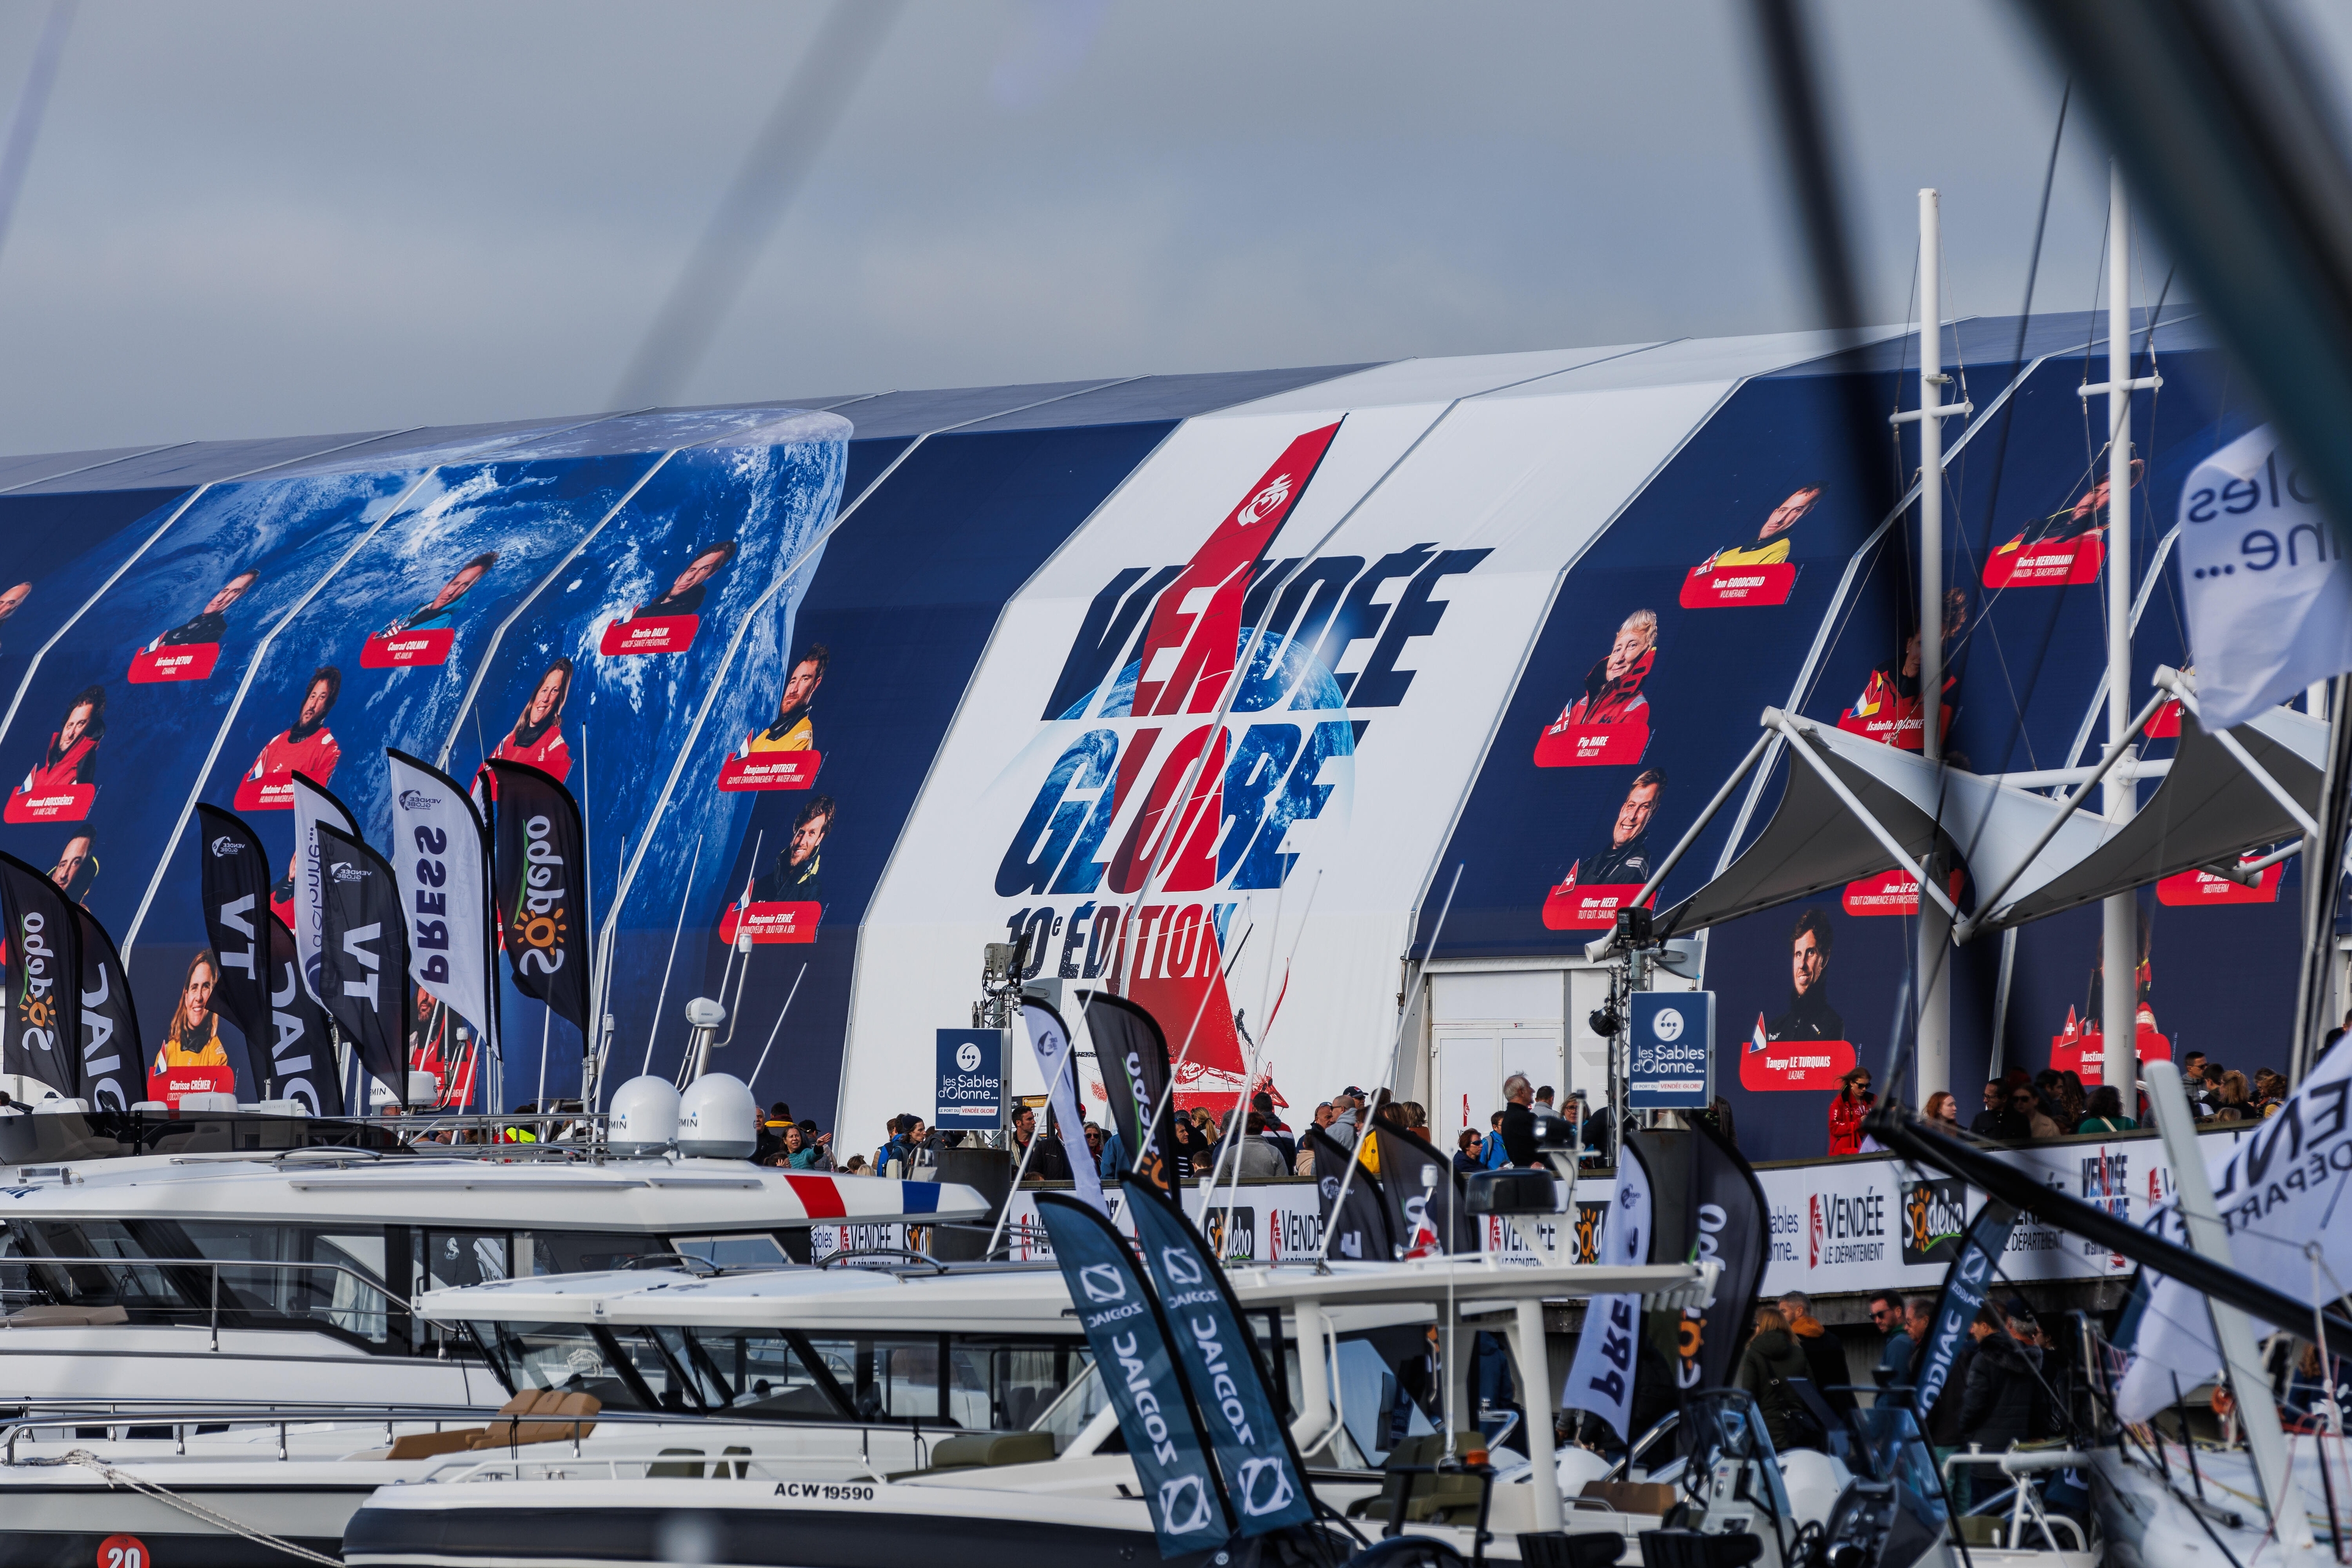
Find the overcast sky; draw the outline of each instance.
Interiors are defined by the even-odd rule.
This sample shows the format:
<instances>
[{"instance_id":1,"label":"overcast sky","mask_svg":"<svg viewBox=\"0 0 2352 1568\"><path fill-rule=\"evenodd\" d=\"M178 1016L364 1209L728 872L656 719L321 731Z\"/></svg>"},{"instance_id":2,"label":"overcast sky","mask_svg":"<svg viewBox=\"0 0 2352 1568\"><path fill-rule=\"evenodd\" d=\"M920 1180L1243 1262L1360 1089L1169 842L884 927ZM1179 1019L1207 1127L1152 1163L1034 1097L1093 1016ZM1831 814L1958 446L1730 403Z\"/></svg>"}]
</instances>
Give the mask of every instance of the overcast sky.
<instances>
[{"instance_id":1,"label":"overcast sky","mask_svg":"<svg viewBox=\"0 0 2352 1568\"><path fill-rule=\"evenodd\" d=\"M903 388L1353 361L1769 331L1812 322L1748 47L1745 5L1727 0L1454 5L912 0L677 402L788 398ZM25 451L560 415L602 408L821 18L823 4L160 4L84 0L0 265L0 450ZM2007 314L2017 307L2061 84L2002 0L1861 1L1822 8L1875 316L1906 314L1916 186L1944 190L1950 311ZM2091 305L2105 177L2095 126L2070 121L2041 278L2042 309ZM47 0L12 0L0 14L0 104L18 95Z\"/></svg>"}]
</instances>

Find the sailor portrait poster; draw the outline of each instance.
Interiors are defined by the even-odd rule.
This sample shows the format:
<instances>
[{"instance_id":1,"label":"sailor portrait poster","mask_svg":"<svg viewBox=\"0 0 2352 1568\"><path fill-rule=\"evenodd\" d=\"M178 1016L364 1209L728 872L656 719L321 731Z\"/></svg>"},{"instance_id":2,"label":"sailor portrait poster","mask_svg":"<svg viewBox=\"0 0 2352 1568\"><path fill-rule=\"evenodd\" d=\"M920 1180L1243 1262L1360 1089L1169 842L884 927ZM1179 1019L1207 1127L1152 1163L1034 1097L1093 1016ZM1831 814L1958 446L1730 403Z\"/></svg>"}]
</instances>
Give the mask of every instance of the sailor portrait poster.
<instances>
[{"instance_id":1,"label":"sailor portrait poster","mask_svg":"<svg viewBox=\"0 0 2352 1568\"><path fill-rule=\"evenodd\" d=\"M580 784L583 731L592 711L634 740L596 756L600 841L642 847L635 897L676 908L697 838L725 844L747 817L749 798L701 789L734 742L775 718L773 686L759 693L725 677L728 655L774 668L801 590L777 579L829 521L843 480L846 422L771 409L646 420L651 447L586 452L549 430L521 430L394 466L301 472L144 499L80 526L80 537L25 541L21 594L0 584L0 663L14 681L58 626L0 741L0 780L17 801L5 846L47 868L122 941L144 1037L131 1047L142 1079L170 1036L182 1076L202 1070L217 1011L202 994L218 962L194 963L209 946L196 877L194 805L244 806L267 858L272 905L293 855L292 773L327 777L364 837L382 842L392 811L383 771L353 763L389 743L466 774L520 728L548 668L566 658L573 668L534 745L560 732ZM731 561L704 584L704 634L671 658L604 659L595 647L607 622L667 593L696 551L716 538L737 542ZM621 933L623 965L660 964L659 940ZM551 1072L550 1092L578 1093L577 1051ZM624 987L615 1006L625 1020L650 1008L653 993ZM718 892L726 854L714 849L698 877L708 896ZM217 1032L232 1052L244 1044L234 1026ZM625 867L600 865L608 890Z\"/></svg>"}]
</instances>

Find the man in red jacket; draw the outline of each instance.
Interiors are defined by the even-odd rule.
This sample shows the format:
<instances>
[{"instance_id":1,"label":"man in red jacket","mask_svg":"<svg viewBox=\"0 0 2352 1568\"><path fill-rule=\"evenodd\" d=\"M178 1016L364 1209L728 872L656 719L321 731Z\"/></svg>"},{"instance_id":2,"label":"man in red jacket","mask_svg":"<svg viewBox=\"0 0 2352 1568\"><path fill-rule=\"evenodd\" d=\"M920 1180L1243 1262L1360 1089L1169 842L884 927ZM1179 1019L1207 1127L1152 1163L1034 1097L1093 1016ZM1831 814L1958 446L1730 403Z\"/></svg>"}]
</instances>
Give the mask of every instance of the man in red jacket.
<instances>
[{"instance_id":1,"label":"man in red jacket","mask_svg":"<svg viewBox=\"0 0 2352 1568\"><path fill-rule=\"evenodd\" d=\"M323 785L328 783L340 758L340 747L324 722L340 692L341 671L333 667L319 667L311 675L296 723L267 742L246 776L249 779L288 775L299 770Z\"/></svg>"}]
</instances>

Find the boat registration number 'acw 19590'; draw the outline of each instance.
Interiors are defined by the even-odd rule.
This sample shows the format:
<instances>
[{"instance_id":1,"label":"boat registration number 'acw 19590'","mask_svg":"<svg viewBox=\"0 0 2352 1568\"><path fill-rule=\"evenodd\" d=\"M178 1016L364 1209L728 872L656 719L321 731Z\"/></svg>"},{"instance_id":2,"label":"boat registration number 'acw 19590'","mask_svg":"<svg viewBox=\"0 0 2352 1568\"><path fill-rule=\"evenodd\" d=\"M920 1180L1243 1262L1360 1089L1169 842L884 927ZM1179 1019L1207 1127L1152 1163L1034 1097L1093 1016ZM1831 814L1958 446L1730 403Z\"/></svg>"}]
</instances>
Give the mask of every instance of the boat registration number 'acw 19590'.
<instances>
[{"instance_id":1,"label":"boat registration number 'acw 19590'","mask_svg":"<svg viewBox=\"0 0 2352 1568\"><path fill-rule=\"evenodd\" d=\"M782 1482L777 1484L773 1496L784 1498L835 1501L861 1502L874 1500L875 1488L870 1485L804 1482Z\"/></svg>"}]
</instances>

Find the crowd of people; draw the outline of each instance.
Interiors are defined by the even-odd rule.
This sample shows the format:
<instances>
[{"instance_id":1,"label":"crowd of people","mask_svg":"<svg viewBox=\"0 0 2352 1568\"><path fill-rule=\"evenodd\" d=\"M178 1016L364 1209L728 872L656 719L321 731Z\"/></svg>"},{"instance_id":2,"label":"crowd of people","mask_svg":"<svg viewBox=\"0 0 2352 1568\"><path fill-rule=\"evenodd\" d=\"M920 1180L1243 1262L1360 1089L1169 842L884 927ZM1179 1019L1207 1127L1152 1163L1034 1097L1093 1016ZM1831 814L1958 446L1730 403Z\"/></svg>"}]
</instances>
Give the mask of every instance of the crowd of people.
<instances>
[{"instance_id":1,"label":"crowd of people","mask_svg":"<svg viewBox=\"0 0 2352 1568\"><path fill-rule=\"evenodd\" d=\"M1253 1093L1245 1108L1227 1107L1223 1114L1202 1104L1174 1111L1167 1163L1175 1179L1275 1179L1312 1176L1316 1151L1300 1128L1315 1128L1345 1150L1356 1149L1368 1125L1385 1125L1426 1140L1430 1131L1427 1109L1421 1103L1349 1086L1330 1099L1303 1109L1299 1128L1286 1121L1269 1091ZM932 1128L917 1113L889 1117L874 1152L842 1155L814 1120L794 1119L788 1104L780 1100L762 1118L754 1162L767 1167L918 1176L938 1165L940 1150L960 1145L968 1135ZM1454 1168L1464 1173L1539 1163L1535 1139L1536 1111L1555 1110L1556 1090L1514 1074L1504 1085L1506 1106L1492 1115L1488 1132L1465 1131L1453 1153ZM1050 1119L1042 1129L1037 1108L1017 1105L1011 1123L1011 1151L1023 1183L1066 1182L1073 1176L1070 1153ZM1117 1130L1087 1118L1082 1125L1083 1143L1101 1179L1120 1180L1133 1169L1136 1155ZM1565 1113L1575 1118L1580 1107L1571 1100Z\"/></svg>"},{"instance_id":2,"label":"crowd of people","mask_svg":"<svg viewBox=\"0 0 2352 1568\"><path fill-rule=\"evenodd\" d=\"M2015 1068L1984 1084L1981 1110L1963 1125L1958 1097L1946 1090L1931 1095L1921 1113L1932 1129L2006 1143L2021 1143L2078 1134L2109 1134L2137 1130L2148 1123L2144 1092L2127 1108L2117 1087L2086 1087L2076 1071L2047 1068L2037 1074ZM2203 1052L2189 1052L2179 1064L2184 1091L2200 1123L2261 1121L2277 1112L2290 1089L2284 1073L2260 1067L2251 1075L2210 1060ZM1877 1147L1863 1124L1876 1102L1868 1070L1858 1068L1845 1077L1828 1110L1828 1154L1834 1156L1874 1152Z\"/></svg>"},{"instance_id":3,"label":"crowd of people","mask_svg":"<svg viewBox=\"0 0 2352 1568\"><path fill-rule=\"evenodd\" d=\"M2045 1328L2021 1297L1980 1308L1937 1400L1918 1416L1938 1458L1974 1444L1996 1454L2019 1442L2060 1436L2067 1424L2062 1391L2071 1385L2066 1342ZM1792 1291L1756 1310L1754 1331L1735 1374L1734 1384L1755 1397L1776 1448L1822 1447L1828 1437L1819 1413L1794 1384L1805 1379L1825 1409L1841 1421L1858 1403L1841 1342L1812 1315L1810 1298ZM1931 1297L1880 1294L1869 1301L1870 1320L1886 1338L1872 1376L1878 1399L1912 1400L1920 1346L1926 1342L1935 1304Z\"/></svg>"}]
</instances>

